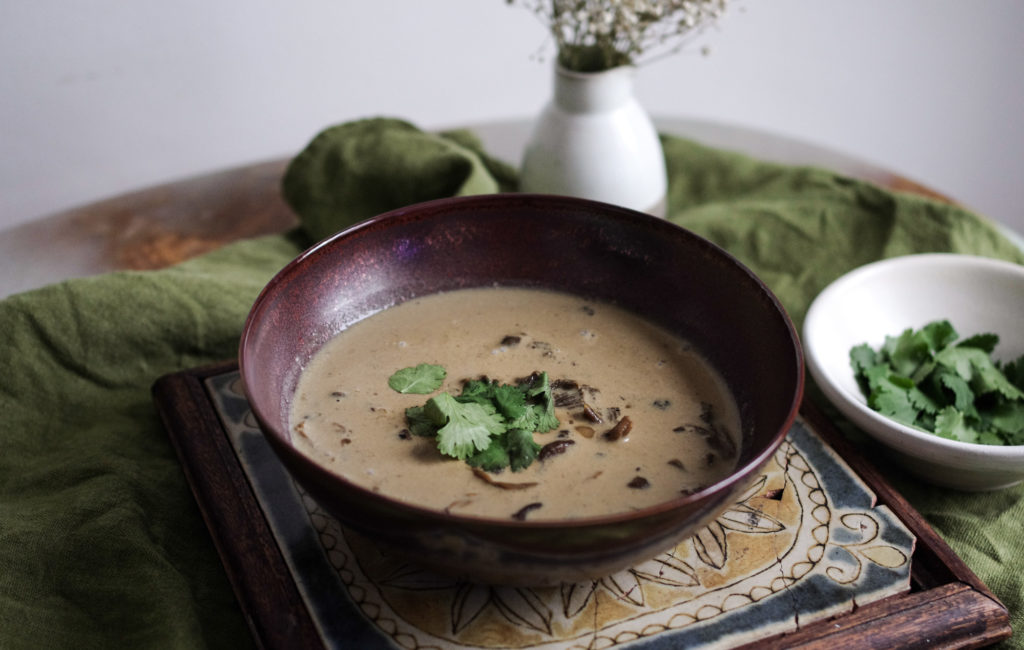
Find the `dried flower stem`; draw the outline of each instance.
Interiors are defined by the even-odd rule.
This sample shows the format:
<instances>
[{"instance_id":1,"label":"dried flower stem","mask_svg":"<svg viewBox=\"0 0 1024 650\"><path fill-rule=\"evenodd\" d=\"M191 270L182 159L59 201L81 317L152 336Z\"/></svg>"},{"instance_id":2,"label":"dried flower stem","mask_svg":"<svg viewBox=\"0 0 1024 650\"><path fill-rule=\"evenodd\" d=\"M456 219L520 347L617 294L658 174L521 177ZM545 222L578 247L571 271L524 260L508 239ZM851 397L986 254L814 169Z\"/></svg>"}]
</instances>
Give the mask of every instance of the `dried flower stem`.
<instances>
[{"instance_id":1,"label":"dried flower stem","mask_svg":"<svg viewBox=\"0 0 1024 650\"><path fill-rule=\"evenodd\" d=\"M691 38L716 21L725 11L727 0L506 0L507 4L528 8L547 26L556 44L559 63L567 69L582 72L601 71L624 65L637 65L651 61L656 54L665 55L677 52Z\"/></svg>"}]
</instances>

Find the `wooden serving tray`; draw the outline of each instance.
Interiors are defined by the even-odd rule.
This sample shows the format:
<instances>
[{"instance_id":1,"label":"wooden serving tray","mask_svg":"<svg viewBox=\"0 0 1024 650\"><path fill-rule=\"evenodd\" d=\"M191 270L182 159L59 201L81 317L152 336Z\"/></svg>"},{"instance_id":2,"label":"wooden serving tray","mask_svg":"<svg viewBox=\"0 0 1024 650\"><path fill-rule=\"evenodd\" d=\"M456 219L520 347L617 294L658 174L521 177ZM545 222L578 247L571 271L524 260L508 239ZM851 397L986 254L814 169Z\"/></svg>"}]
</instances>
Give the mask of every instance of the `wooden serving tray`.
<instances>
[{"instance_id":1,"label":"wooden serving tray","mask_svg":"<svg viewBox=\"0 0 1024 650\"><path fill-rule=\"evenodd\" d=\"M264 440L246 403L235 363L229 362L163 376L152 386L155 401L257 643L264 648L405 647L591 648L646 640L646 647L817 647L857 645L875 647L980 647L1011 636L1006 609L915 511L808 401L770 468L740 502L697 535L654 561L592 583L537 590L454 583L385 556L324 512L294 484Z\"/></svg>"}]
</instances>

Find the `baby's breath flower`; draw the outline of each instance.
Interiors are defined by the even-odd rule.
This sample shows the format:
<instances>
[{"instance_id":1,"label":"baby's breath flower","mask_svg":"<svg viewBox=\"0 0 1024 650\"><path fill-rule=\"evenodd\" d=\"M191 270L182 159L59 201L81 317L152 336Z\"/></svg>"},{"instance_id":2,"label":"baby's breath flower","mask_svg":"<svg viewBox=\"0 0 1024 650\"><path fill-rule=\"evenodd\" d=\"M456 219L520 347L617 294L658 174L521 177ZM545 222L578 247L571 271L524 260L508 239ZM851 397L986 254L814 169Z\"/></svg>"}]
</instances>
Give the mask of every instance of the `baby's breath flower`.
<instances>
[{"instance_id":1,"label":"baby's breath flower","mask_svg":"<svg viewBox=\"0 0 1024 650\"><path fill-rule=\"evenodd\" d=\"M557 47L559 63L567 69L584 72L600 71L624 65L637 65L649 61L657 55L671 54L682 48L688 40L723 16L728 0L506 0L506 4L522 6L530 10L548 27Z\"/></svg>"}]
</instances>

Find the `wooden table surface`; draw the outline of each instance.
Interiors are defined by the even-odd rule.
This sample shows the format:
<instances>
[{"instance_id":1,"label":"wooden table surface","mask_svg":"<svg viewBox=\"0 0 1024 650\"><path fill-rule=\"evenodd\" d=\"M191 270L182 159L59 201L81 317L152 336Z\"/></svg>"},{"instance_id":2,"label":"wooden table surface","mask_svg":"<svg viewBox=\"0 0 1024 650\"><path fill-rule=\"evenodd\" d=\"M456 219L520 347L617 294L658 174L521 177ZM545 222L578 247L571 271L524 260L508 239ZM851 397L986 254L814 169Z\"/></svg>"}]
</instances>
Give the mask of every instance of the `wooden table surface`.
<instances>
[{"instance_id":1,"label":"wooden table surface","mask_svg":"<svg viewBox=\"0 0 1024 650\"><path fill-rule=\"evenodd\" d=\"M66 279L121 269L160 269L244 238L282 232L298 222L280 195L280 181L289 158L280 158L154 186L55 214L0 232L0 297ZM687 137L709 145L742 152L776 162L822 166L893 189L916 192L942 198L940 194L880 167L813 144L760 131L704 121L677 119L657 119L659 130ZM529 129L528 121L511 121L470 126L482 139L488 151L509 162L517 162ZM296 154L305 143L297 143Z\"/></svg>"}]
</instances>

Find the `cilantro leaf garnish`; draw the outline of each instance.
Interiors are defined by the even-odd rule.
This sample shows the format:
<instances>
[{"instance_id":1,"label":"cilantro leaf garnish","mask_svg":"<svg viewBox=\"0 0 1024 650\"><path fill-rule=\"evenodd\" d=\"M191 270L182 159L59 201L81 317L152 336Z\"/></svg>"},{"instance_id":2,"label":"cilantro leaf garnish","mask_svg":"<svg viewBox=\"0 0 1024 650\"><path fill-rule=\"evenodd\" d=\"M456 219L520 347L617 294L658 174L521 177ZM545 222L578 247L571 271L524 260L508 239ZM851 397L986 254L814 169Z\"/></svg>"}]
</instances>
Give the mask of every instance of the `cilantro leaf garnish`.
<instances>
[{"instance_id":1,"label":"cilantro leaf garnish","mask_svg":"<svg viewBox=\"0 0 1024 650\"><path fill-rule=\"evenodd\" d=\"M492 439L487 448L482 451L480 451L466 459L467 464L473 467L477 467L489 472L497 472L509 467L511 462L510 457L503 440L498 437Z\"/></svg>"},{"instance_id":2,"label":"cilantro leaf garnish","mask_svg":"<svg viewBox=\"0 0 1024 650\"><path fill-rule=\"evenodd\" d=\"M436 436L438 427L432 419L427 415L423 406L414 406L406 409L405 414L409 429L412 434L424 437L432 437Z\"/></svg>"},{"instance_id":3,"label":"cilantro leaf garnish","mask_svg":"<svg viewBox=\"0 0 1024 650\"><path fill-rule=\"evenodd\" d=\"M388 380L389 387L400 393L429 394L439 389L446 376L446 370L441 366L433 364L422 363L416 366L402 369L394 373Z\"/></svg>"},{"instance_id":4,"label":"cilantro leaf garnish","mask_svg":"<svg viewBox=\"0 0 1024 650\"><path fill-rule=\"evenodd\" d=\"M515 422L526 415L528 411L525 394L515 386L504 384L494 386L491 399L500 413L510 422Z\"/></svg>"},{"instance_id":5,"label":"cilantro leaf garnish","mask_svg":"<svg viewBox=\"0 0 1024 650\"><path fill-rule=\"evenodd\" d=\"M519 388L524 391L527 396L533 400L532 407L537 419L534 429L539 432L546 432L559 427L559 422L554 413L554 400L551 390L550 382L547 372L531 375Z\"/></svg>"},{"instance_id":6,"label":"cilantro leaf garnish","mask_svg":"<svg viewBox=\"0 0 1024 650\"><path fill-rule=\"evenodd\" d=\"M1024 401L1003 402L989 412L991 426L1010 440L1010 444L1019 445L1024 444Z\"/></svg>"},{"instance_id":7,"label":"cilantro leaf garnish","mask_svg":"<svg viewBox=\"0 0 1024 650\"><path fill-rule=\"evenodd\" d=\"M489 446L492 436L503 433L506 429L505 423L494 407L473 401L466 403L459 402L448 393L443 393L427 401L423 412L439 427L437 431L438 447L442 453L463 460L475 452L484 450Z\"/></svg>"},{"instance_id":8,"label":"cilantro leaf garnish","mask_svg":"<svg viewBox=\"0 0 1024 650\"><path fill-rule=\"evenodd\" d=\"M958 342L959 336L948 320L930 322L919 330L907 329L895 336L888 336L877 351L865 343L852 347L848 356L858 384L870 407L902 423L932 432L942 437L972 443L1013 445L1024 444L1024 356L1004 365L990 358L1000 338L992 333L977 334Z\"/></svg>"},{"instance_id":9,"label":"cilantro leaf garnish","mask_svg":"<svg viewBox=\"0 0 1024 650\"><path fill-rule=\"evenodd\" d=\"M508 429L501 435L494 438L488 448L468 458L467 463L474 467L478 467L486 471L495 472L508 467L515 471L519 471L526 468L537 458L542 447L534 440L532 432L524 429Z\"/></svg>"},{"instance_id":10,"label":"cilantro leaf garnish","mask_svg":"<svg viewBox=\"0 0 1024 650\"><path fill-rule=\"evenodd\" d=\"M1008 380L1012 383L1019 389L1024 391L1024 355L1015 361L1006 364L1001 368Z\"/></svg>"},{"instance_id":11,"label":"cilantro leaf garnish","mask_svg":"<svg viewBox=\"0 0 1024 650\"><path fill-rule=\"evenodd\" d=\"M965 442L976 443L980 442L980 433L969 425L963 413L951 406L945 406L935 419L935 433L942 437Z\"/></svg>"},{"instance_id":12,"label":"cilantro leaf garnish","mask_svg":"<svg viewBox=\"0 0 1024 650\"><path fill-rule=\"evenodd\" d=\"M554 400L547 372L535 373L518 385L504 384L484 379L465 381L458 396L445 392L432 397L424 405L406 408L405 415L410 432L419 436L436 437L439 451L445 455L465 461L472 466L492 473L507 468L519 471L529 466L538 456L541 446L533 438L534 433L543 433L558 427L559 422L554 412ZM395 390L413 384L418 388L430 385L419 376L420 370L429 363L395 373L389 383ZM444 377L444 369L433 365L441 372L432 371L432 376L441 375L434 390L438 389ZM419 392L414 389L399 392Z\"/></svg>"},{"instance_id":13,"label":"cilantro leaf garnish","mask_svg":"<svg viewBox=\"0 0 1024 650\"><path fill-rule=\"evenodd\" d=\"M535 441L531 432L524 429L509 429L504 435L504 443L509 454L510 466L513 471L519 471L529 466L538 456L542 446Z\"/></svg>"}]
</instances>

